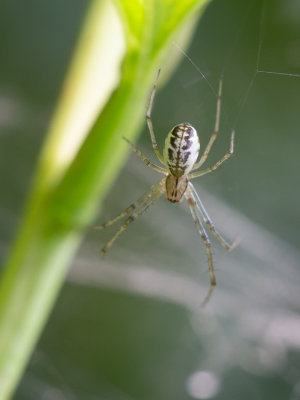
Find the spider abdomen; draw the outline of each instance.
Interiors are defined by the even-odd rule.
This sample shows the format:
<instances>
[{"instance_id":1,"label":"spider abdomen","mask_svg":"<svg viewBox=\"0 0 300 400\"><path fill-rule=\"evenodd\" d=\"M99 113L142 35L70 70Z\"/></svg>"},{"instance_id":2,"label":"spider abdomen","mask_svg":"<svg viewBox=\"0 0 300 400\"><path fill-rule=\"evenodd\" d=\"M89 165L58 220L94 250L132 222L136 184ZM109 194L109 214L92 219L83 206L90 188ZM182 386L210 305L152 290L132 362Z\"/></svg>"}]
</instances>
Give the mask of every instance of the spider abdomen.
<instances>
[{"instance_id":1,"label":"spider abdomen","mask_svg":"<svg viewBox=\"0 0 300 400\"><path fill-rule=\"evenodd\" d=\"M182 124L176 125L169 133L166 139L163 154L165 164L170 174L176 177L186 176L191 170L197 159L200 148L200 144L197 132L189 123L183 123Z\"/></svg>"}]
</instances>

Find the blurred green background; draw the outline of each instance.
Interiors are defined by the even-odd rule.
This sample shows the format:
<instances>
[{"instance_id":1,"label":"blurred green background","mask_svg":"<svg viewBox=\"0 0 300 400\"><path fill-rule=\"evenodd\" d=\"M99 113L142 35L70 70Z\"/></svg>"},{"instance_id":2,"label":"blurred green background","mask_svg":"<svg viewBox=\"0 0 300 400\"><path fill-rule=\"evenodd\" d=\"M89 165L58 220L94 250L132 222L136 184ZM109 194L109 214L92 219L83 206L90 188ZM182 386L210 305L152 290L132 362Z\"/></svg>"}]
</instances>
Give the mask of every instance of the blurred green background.
<instances>
[{"instance_id":1,"label":"blurred green background","mask_svg":"<svg viewBox=\"0 0 300 400\"><path fill-rule=\"evenodd\" d=\"M207 163L212 164L228 150L231 129L236 129L236 152L233 158L214 173L198 179L194 183L216 227L230 240L240 237L240 245L229 254L213 240L213 253L218 286L206 310L201 310L200 305L209 286L206 253L186 206L170 204L162 198L118 240L104 259L100 257L100 249L117 227L100 232L90 229L86 239L73 263L71 271L16 394L14 399L112 399L116 400L219 399L300 399L300 294L299 253L300 87L300 76L282 76L274 73L300 74L300 6L298 0L273 0L265 1L213 0L200 22L188 53L194 65L184 56L177 71L164 89L158 92L153 113L154 128L161 149L167 133L173 125L187 120L198 129L203 150L214 127L216 96L196 68L203 72L216 91L221 73L224 80L222 105L221 132ZM68 65L84 13L89 3L83 0L40 2L36 0L11 2L5 0L0 3L0 113L1 256L3 260L18 224L40 150ZM115 216L160 177L144 165L132 153L101 209L98 223ZM137 145L154 161L146 126ZM275 72L268 75L259 70Z\"/></svg>"}]
</instances>

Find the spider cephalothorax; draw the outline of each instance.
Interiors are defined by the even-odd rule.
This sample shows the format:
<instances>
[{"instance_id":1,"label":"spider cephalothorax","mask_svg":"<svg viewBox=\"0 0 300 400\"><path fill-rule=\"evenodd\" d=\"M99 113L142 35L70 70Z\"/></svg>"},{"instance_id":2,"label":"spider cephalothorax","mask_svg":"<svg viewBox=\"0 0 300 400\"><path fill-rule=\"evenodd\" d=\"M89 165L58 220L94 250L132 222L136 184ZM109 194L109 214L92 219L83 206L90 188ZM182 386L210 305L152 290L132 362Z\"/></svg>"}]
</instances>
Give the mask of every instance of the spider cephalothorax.
<instances>
[{"instance_id":1,"label":"spider cephalothorax","mask_svg":"<svg viewBox=\"0 0 300 400\"><path fill-rule=\"evenodd\" d=\"M175 203L181 201L184 194L187 188L188 182L188 180L186 176L178 177L172 176L174 175L169 174L166 179L166 191L167 199L171 202Z\"/></svg>"},{"instance_id":2,"label":"spider cephalothorax","mask_svg":"<svg viewBox=\"0 0 300 400\"><path fill-rule=\"evenodd\" d=\"M180 201L184 197L186 200L199 233L205 244L206 248L209 269L211 286L202 304L206 304L210 297L216 284L211 251L211 244L203 225L203 221L225 249L229 251L234 247L234 244L229 245L216 230L203 205L195 189L190 180L201 176L211 172L217 168L233 154L234 138L234 132L232 132L229 151L217 162L213 166L199 170L206 160L219 131L220 110L221 104L222 80L220 80L218 94L215 127L214 131L199 161L197 162L200 148L200 144L197 132L189 123L183 123L175 126L168 134L165 143L163 155L159 152L155 136L151 118L151 112L159 74L159 72L151 95L146 118L150 133L153 149L158 159L164 167L159 166L152 163L127 139L125 139L134 151L143 161L146 165L167 176L152 186L137 200L116 217L96 228L101 229L111 225L119 219L128 215L124 222L119 229L103 248L101 252L104 255L117 238L127 227L132 222L140 215L156 200L165 192L168 200L175 203Z\"/></svg>"}]
</instances>

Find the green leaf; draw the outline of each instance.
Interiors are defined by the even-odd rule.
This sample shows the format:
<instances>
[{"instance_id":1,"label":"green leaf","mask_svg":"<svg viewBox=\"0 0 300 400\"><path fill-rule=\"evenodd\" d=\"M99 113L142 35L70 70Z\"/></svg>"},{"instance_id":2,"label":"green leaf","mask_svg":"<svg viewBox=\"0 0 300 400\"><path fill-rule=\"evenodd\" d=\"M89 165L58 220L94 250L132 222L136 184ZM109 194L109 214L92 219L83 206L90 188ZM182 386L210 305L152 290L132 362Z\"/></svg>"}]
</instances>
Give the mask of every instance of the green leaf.
<instances>
[{"instance_id":1,"label":"green leaf","mask_svg":"<svg viewBox=\"0 0 300 400\"><path fill-rule=\"evenodd\" d=\"M120 169L128 151L128 147L121 137L125 136L131 140L135 139L144 120L147 98L159 66L167 66L168 71L176 66L175 58L170 57L172 42L186 40L195 26L195 19L208 1L134 0L120 0L115 2L118 13L109 1L94 0L84 22L65 84L37 167L36 176L25 210L20 229L10 253L0 285L0 399L7 399L11 396L59 291L70 263L87 227L91 225L102 200Z\"/></svg>"}]
</instances>

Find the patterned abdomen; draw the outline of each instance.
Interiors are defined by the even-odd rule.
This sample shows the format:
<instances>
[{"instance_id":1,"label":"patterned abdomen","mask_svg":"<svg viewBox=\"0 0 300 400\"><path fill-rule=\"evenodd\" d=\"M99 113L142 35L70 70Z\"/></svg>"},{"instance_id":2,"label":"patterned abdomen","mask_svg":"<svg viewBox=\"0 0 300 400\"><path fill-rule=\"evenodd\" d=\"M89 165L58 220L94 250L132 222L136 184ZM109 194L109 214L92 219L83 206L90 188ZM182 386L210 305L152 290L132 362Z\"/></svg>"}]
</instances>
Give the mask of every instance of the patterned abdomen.
<instances>
[{"instance_id":1,"label":"patterned abdomen","mask_svg":"<svg viewBox=\"0 0 300 400\"><path fill-rule=\"evenodd\" d=\"M176 177L180 177L189 173L196 161L200 150L200 144L197 132L189 123L184 123L175 126L170 132L166 138L163 155L166 166L171 174Z\"/></svg>"}]
</instances>

